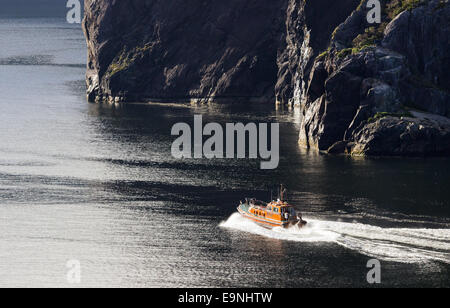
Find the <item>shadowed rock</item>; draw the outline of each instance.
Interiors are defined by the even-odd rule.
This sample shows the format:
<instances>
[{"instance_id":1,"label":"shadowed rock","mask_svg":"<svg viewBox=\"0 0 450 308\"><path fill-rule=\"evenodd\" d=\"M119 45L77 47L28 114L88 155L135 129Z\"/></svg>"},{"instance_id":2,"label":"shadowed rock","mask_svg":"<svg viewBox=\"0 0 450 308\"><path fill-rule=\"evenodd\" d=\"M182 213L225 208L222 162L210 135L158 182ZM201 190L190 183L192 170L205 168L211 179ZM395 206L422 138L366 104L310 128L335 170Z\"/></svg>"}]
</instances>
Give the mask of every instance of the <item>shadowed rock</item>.
<instances>
[{"instance_id":1,"label":"shadowed rock","mask_svg":"<svg viewBox=\"0 0 450 308\"><path fill-rule=\"evenodd\" d=\"M95 1L85 0L86 10L84 28L88 43L89 57L87 78L89 99L100 101L156 100L161 101L190 100L232 100L272 102L278 69L276 61L278 48L284 28L287 0L262 1L254 0L214 0L206 1L164 0Z\"/></svg>"},{"instance_id":2,"label":"shadowed rock","mask_svg":"<svg viewBox=\"0 0 450 308\"><path fill-rule=\"evenodd\" d=\"M250 102L255 101L300 107L302 116L299 141L304 146L326 152L360 155L447 155L448 125L417 118L416 110L445 117L450 117L450 7L448 0L426 0L416 1L382 0L383 11L382 24L367 24L367 0L277 0L271 1L249 0L191 0L131 0L127 1L85 0L85 18L83 24L88 44L89 59L87 73L88 99L95 102L148 101Z\"/></svg>"}]
</instances>

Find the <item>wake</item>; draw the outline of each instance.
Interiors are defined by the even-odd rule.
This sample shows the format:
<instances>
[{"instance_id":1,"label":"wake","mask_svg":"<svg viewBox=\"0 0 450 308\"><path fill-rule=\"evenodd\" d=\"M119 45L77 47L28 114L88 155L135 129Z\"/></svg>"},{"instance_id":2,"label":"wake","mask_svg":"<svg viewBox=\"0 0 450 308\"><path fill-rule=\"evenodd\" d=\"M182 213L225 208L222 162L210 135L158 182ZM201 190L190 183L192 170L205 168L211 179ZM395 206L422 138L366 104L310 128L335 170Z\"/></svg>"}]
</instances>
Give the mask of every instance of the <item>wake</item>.
<instances>
[{"instance_id":1,"label":"wake","mask_svg":"<svg viewBox=\"0 0 450 308\"><path fill-rule=\"evenodd\" d=\"M238 213L234 213L225 221L218 225L223 228L232 229L255 234L275 239L299 242L332 242L363 254L383 260L405 263L414 263L432 261L439 261L450 264L450 229L423 229L401 228L383 228L364 224L326 221L307 219L308 225L301 229L294 227L289 229L277 228L270 230L259 226L243 217Z\"/></svg>"}]
</instances>

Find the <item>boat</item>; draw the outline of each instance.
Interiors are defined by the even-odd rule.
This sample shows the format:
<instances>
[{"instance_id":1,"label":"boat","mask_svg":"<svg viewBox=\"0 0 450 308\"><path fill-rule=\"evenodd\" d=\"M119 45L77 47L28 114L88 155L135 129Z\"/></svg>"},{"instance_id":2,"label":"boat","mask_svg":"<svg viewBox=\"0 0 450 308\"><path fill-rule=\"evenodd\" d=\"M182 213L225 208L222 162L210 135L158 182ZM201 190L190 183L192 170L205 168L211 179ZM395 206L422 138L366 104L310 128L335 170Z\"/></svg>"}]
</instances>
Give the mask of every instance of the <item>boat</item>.
<instances>
[{"instance_id":1,"label":"boat","mask_svg":"<svg viewBox=\"0 0 450 308\"><path fill-rule=\"evenodd\" d=\"M250 220L263 227L271 229L276 227L289 228L293 226L302 227L308 223L302 219L302 215L296 211L294 206L288 203L284 198L286 194L286 189L281 185L279 197L276 201L272 201L268 203L252 198L246 198L244 202L241 201L237 209L240 214L245 218Z\"/></svg>"}]
</instances>

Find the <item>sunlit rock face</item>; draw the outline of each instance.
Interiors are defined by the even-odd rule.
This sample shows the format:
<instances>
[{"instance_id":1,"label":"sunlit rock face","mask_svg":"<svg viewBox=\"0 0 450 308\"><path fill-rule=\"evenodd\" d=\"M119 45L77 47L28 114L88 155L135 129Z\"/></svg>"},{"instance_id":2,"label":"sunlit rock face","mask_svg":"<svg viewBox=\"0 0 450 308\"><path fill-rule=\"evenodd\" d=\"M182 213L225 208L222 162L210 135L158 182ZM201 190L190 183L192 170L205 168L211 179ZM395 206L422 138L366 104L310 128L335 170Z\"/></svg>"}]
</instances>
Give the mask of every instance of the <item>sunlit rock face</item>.
<instances>
[{"instance_id":1,"label":"sunlit rock face","mask_svg":"<svg viewBox=\"0 0 450 308\"><path fill-rule=\"evenodd\" d=\"M307 1L303 0L289 0L288 7L286 13L286 31L281 35L284 35L283 45L280 53L278 59L279 72L276 87L276 98L278 103L292 105L300 104L305 98L307 92L306 83L309 77L315 57L327 48L335 28L345 21L360 4L360 0L342 0L338 1L322 0Z\"/></svg>"},{"instance_id":2,"label":"sunlit rock face","mask_svg":"<svg viewBox=\"0 0 450 308\"><path fill-rule=\"evenodd\" d=\"M297 103L303 112L300 136L300 145L327 152L357 155L450 155L450 149L450 85L449 72L450 24L450 6L447 1L434 0L424 1L412 1L408 6L404 6L407 1L382 1L383 13L381 24L367 24L367 1L363 1L345 21L334 30L330 40L319 54L315 48L307 66L302 60L296 70L295 84L290 85L290 96L282 96L283 103ZM304 54L302 47L298 55Z\"/></svg>"},{"instance_id":3,"label":"sunlit rock face","mask_svg":"<svg viewBox=\"0 0 450 308\"><path fill-rule=\"evenodd\" d=\"M446 120L450 115L450 52L450 8L448 0L430 0L414 1L382 0L382 24L369 24L367 18L367 0L275 0L271 1L251 0L190 0L133 0L125 1L103 0L85 0L85 18L83 24L88 43L89 59L87 74L88 99L96 102L141 101L255 102L299 107L302 117L299 141L302 146L331 153L346 153L356 155L449 155L450 147L441 145L448 141L450 126ZM443 116L437 120L427 120L427 114Z\"/></svg>"}]
</instances>

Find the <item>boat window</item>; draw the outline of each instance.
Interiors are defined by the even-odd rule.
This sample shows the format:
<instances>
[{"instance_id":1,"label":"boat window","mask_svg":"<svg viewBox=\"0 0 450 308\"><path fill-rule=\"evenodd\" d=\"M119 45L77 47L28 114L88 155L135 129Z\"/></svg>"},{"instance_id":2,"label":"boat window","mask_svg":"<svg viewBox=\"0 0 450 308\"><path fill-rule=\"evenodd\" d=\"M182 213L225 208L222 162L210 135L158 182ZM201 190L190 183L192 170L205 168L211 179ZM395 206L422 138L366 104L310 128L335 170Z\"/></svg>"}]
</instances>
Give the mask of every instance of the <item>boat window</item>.
<instances>
[{"instance_id":1,"label":"boat window","mask_svg":"<svg viewBox=\"0 0 450 308\"><path fill-rule=\"evenodd\" d=\"M278 208L274 208L274 212L278 213Z\"/></svg>"}]
</instances>

